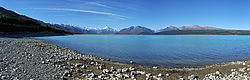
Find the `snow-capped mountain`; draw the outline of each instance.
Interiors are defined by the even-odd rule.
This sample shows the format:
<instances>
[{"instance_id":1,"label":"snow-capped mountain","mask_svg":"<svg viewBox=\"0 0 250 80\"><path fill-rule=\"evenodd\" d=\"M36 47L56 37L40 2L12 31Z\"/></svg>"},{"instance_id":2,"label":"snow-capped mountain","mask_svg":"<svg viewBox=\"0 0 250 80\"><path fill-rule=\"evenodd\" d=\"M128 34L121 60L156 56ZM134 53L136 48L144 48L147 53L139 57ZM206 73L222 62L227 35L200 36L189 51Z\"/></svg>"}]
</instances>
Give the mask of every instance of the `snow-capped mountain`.
<instances>
[{"instance_id":1,"label":"snow-capped mountain","mask_svg":"<svg viewBox=\"0 0 250 80\"><path fill-rule=\"evenodd\" d=\"M107 26L97 32L100 34L114 34L118 32L119 31L117 31L114 29Z\"/></svg>"},{"instance_id":2,"label":"snow-capped mountain","mask_svg":"<svg viewBox=\"0 0 250 80\"><path fill-rule=\"evenodd\" d=\"M118 32L118 31L114 29L107 26L101 29L99 28L88 27L84 27L85 30L87 30L89 34L114 34Z\"/></svg>"}]
</instances>

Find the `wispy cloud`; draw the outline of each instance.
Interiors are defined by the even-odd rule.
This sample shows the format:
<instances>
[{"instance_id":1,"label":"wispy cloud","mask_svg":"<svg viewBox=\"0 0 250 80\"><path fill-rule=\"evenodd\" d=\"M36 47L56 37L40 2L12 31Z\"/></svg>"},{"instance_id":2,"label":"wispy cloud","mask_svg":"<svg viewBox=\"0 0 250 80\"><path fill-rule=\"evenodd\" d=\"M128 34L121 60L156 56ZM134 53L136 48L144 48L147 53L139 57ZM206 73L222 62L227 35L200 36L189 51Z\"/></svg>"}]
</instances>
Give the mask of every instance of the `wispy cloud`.
<instances>
[{"instance_id":1,"label":"wispy cloud","mask_svg":"<svg viewBox=\"0 0 250 80\"><path fill-rule=\"evenodd\" d=\"M107 8L112 8L112 7L107 5L96 2L87 2L86 4L94 5L97 6Z\"/></svg>"},{"instance_id":2,"label":"wispy cloud","mask_svg":"<svg viewBox=\"0 0 250 80\"><path fill-rule=\"evenodd\" d=\"M98 14L112 16L117 17L119 19L126 20L127 18L128 17L124 16L112 13L106 12L95 11L87 10L73 9L59 8L31 8L34 9L39 10L37 9L42 10L51 10L64 11L78 12L90 13L94 14Z\"/></svg>"},{"instance_id":3,"label":"wispy cloud","mask_svg":"<svg viewBox=\"0 0 250 80\"><path fill-rule=\"evenodd\" d=\"M83 3L85 5L91 5L99 7L108 8L114 8L110 6L102 3L105 1L100 2L96 1L92 1L80 0L65 0L71 2L76 2Z\"/></svg>"}]
</instances>

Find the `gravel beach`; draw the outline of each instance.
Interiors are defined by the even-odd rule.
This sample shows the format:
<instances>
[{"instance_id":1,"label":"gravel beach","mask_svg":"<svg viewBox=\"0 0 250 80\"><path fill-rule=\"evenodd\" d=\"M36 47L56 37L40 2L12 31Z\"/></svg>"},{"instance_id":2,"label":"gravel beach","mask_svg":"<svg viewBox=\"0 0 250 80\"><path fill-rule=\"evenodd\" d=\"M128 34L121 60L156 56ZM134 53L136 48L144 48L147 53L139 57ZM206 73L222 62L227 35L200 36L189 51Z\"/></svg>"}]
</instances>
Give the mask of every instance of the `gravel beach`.
<instances>
[{"instance_id":1,"label":"gravel beach","mask_svg":"<svg viewBox=\"0 0 250 80\"><path fill-rule=\"evenodd\" d=\"M11 38L0 38L0 80L111 80L126 80L124 79L133 80L250 80L250 60L223 63L210 65L193 67L187 67L189 68L181 67L177 68L160 66L161 67L155 66L156 67L145 66L133 64L128 64L116 62L113 62L107 59L103 59L95 56L87 55L80 54L79 52L70 50L65 48L61 48L55 45L45 43L41 40L29 39L17 38L19 39Z\"/></svg>"}]
</instances>

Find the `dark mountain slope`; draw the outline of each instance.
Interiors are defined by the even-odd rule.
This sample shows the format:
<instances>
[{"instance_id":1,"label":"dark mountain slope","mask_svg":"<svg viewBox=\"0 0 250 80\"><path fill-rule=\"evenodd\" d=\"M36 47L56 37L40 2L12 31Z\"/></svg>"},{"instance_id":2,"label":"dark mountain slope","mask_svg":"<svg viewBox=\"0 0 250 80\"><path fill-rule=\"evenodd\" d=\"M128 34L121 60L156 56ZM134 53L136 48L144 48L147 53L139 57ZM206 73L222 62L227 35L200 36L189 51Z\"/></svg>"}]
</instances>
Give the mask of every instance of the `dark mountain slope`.
<instances>
[{"instance_id":1,"label":"dark mountain slope","mask_svg":"<svg viewBox=\"0 0 250 80\"><path fill-rule=\"evenodd\" d=\"M12 11L4 9L3 7L0 7L0 32L11 33L30 33L45 32L62 33L68 33L70 32L66 32L66 31L55 28L53 28L47 25L43 24L39 21L22 15L20 15Z\"/></svg>"}]
</instances>

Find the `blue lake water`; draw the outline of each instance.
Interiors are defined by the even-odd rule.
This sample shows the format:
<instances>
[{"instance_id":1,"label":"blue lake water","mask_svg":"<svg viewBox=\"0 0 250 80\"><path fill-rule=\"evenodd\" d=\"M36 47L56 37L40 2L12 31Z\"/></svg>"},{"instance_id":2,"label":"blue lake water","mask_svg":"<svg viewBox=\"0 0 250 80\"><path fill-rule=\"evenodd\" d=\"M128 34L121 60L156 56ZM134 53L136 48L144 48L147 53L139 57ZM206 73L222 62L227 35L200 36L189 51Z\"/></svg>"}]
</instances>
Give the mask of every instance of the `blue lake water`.
<instances>
[{"instance_id":1,"label":"blue lake water","mask_svg":"<svg viewBox=\"0 0 250 80\"><path fill-rule=\"evenodd\" d=\"M155 66L172 66L177 67L202 65L218 63L230 61L234 61L241 60L250 59L250 36L239 36L217 35L72 35L68 36L63 36L41 37L35 37L35 39L39 39L52 44L59 45L57 46L68 48L72 50L76 50L84 54L99 56L104 58L108 58L114 61L124 62L127 63L131 60L138 64L148 65Z\"/></svg>"}]
</instances>

